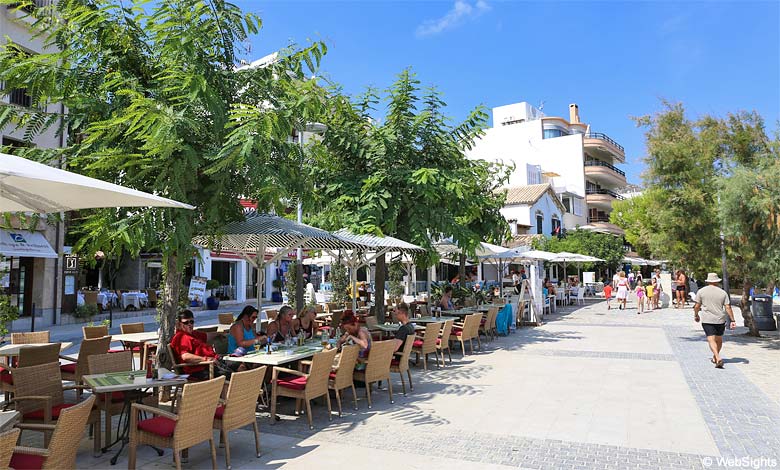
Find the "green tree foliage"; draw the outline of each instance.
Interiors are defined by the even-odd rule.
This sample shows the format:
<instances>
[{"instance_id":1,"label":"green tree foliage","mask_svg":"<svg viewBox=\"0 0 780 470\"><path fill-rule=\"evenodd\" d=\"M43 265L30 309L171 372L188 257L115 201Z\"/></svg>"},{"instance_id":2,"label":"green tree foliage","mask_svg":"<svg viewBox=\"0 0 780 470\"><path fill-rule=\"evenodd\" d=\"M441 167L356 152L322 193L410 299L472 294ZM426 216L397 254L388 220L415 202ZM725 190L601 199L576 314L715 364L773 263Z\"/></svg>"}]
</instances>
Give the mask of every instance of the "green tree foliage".
<instances>
[{"instance_id":1,"label":"green tree foliage","mask_svg":"<svg viewBox=\"0 0 780 470\"><path fill-rule=\"evenodd\" d=\"M332 302L343 304L347 302L351 299L350 292L350 281L346 267L340 264L333 264L331 268L329 279L332 285L333 291Z\"/></svg>"},{"instance_id":2,"label":"green tree foliage","mask_svg":"<svg viewBox=\"0 0 780 470\"><path fill-rule=\"evenodd\" d=\"M534 248L555 253L562 252L568 252L597 257L606 260L602 263L583 263L582 267L587 270L595 266L602 266L612 269L618 268L625 255L625 250L622 239L613 235L586 230L579 229L567 231L566 236L562 238L555 237L538 239L533 242ZM572 262L571 266L575 266Z\"/></svg>"},{"instance_id":3,"label":"green tree foliage","mask_svg":"<svg viewBox=\"0 0 780 470\"><path fill-rule=\"evenodd\" d=\"M172 334L184 266L194 255L191 241L194 234L213 233L226 223L242 216L237 197L257 198L262 210L278 199L286 177L293 173L285 166L299 154L289 138L297 124L308 115L309 91L315 86L303 77L316 67L325 49L320 43L302 50L283 51L275 62L260 68L238 68L237 45L259 30L261 20L222 0L172 0L151 3L140 0L59 0L44 8L29 8L30 1L0 0L4 4L30 12L30 27L46 44L45 53L30 56L11 41L0 50L0 78L7 88L26 88L32 97L33 107L0 106L0 126L18 125L29 139L50 128L69 132L67 148L50 150L30 149L26 156L43 161L64 160L71 170L195 205L197 210L166 209L136 210L119 209L82 211L74 222L80 239L75 248L89 255L99 249L111 255L125 250L136 256L141 249L162 251L164 260L164 285L161 332L164 341Z\"/></svg>"},{"instance_id":4,"label":"green tree foliage","mask_svg":"<svg viewBox=\"0 0 780 470\"><path fill-rule=\"evenodd\" d=\"M297 307L296 292L298 280L297 279L297 268L298 260L293 260L288 265L288 269L285 276L286 281L285 284L285 288L288 295L288 303L293 309L293 310L297 311Z\"/></svg>"},{"instance_id":5,"label":"green tree foliage","mask_svg":"<svg viewBox=\"0 0 780 470\"><path fill-rule=\"evenodd\" d=\"M391 262L388 268L389 296L393 301L398 302L402 297L404 293L404 288L403 279L405 272L402 262Z\"/></svg>"},{"instance_id":6,"label":"green tree foliage","mask_svg":"<svg viewBox=\"0 0 780 470\"><path fill-rule=\"evenodd\" d=\"M348 97L337 96L329 101L325 121L329 128L321 145L313 154L317 162L316 169L310 176L315 188L310 198L314 223L329 229L346 227L358 233L394 236L429 249L429 255L417 257L418 265L427 266L435 259L430 237L452 237L462 248L472 251L481 240L501 240L509 229L499 211L503 204L504 196L495 192L508 178L507 168L482 161L468 160L465 154L486 126L487 115L482 107L475 108L461 124L452 124L444 113L446 105L435 89L422 90L419 82L410 70L404 70L383 97L373 89L352 101ZM377 259L377 296L383 297L385 270L384 258ZM380 109L386 109L386 116L377 122L373 114ZM386 108L379 106L386 101Z\"/></svg>"},{"instance_id":7,"label":"green tree foliage","mask_svg":"<svg viewBox=\"0 0 780 470\"><path fill-rule=\"evenodd\" d=\"M640 195L627 199L613 201L612 210L609 220L614 224L624 229L626 242L630 243L641 257L653 257L655 252L659 252L663 250L653 248L657 243L660 247L664 242L663 237L659 237L660 231L657 224L658 214L656 208L660 199L655 190L645 190Z\"/></svg>"}]
</instances>

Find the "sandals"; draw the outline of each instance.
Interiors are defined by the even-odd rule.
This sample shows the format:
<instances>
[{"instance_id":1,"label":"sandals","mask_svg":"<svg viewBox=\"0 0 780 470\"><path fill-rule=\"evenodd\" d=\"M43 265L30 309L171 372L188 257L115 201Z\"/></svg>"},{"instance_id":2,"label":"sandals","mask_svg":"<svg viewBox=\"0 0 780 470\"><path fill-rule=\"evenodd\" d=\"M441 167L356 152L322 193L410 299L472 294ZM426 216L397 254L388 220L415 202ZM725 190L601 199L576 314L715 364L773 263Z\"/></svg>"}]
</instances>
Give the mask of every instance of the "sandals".
<instances>
[{"instance_id":1,"label":"sandals","mask_svg":"<svg viewBox=\"0 0 780 470\"><path fill-rule=\"evenodd\" d=\"M724 367L724 363L723 360L718 360L715 366L715 367L721 369L725 368Z\"/></svg>"}]
</instances>

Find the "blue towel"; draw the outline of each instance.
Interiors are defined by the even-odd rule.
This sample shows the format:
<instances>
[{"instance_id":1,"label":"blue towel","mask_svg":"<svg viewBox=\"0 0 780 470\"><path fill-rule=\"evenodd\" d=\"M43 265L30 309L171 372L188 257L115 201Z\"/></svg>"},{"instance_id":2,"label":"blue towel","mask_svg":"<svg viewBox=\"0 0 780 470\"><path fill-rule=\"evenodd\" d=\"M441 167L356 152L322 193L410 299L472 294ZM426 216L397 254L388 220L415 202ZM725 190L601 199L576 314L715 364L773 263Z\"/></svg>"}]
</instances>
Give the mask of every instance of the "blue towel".
<instances>
[{"instance_id":1,"label":"blue towel","mask_svg":"<svg viewBox=\"0 0 780 470\"><path fill-rule=\"evenodd\" d=\"M498 313L496 319L496 327L499 335L508 335L512 320L512 307L510 304L506 304Z\"/></svg>"}]
</instances>

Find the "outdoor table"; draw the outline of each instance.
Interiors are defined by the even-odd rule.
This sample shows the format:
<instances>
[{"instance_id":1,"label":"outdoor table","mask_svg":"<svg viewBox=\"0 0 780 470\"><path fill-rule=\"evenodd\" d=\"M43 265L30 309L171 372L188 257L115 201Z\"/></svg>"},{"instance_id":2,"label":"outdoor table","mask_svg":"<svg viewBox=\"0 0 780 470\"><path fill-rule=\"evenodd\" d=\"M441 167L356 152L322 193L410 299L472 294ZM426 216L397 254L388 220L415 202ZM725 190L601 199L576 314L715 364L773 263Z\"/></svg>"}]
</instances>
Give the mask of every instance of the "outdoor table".
<instances>
[{"instance_id":1,"label":"outdoor table","mask_svg":"<svg viewBox=\"0 0 780 470\"><path fill-rule=\"evenodd\" d=\"M410 320L414 323L418 323L423 324L439 322L445 322L449 320L458 320L458 317L454 317L444 316L440 317L424 316L425 317L414 318Z\"/></svg>"},{"instance_id":2,"label":"outdoor table","mask_svg":"<svg viewBox=\"0 0 780 470\"><path fill-rule=\"evenodd\" d=\"M134 398L140 403L143 396L142 391L149 388L156 388L164 386L178 386L186 384L187 380L185 376L179 376L169 379L154 379L146 378L145 371L125 371L111 373L86 375L82 376L84 383L91 388L94 394L104 394L103 400L111 400L113 392L124 392L124 406L119 418L118 427L123 425L122 417L125 416L124 427L117 430L117 438L113 443L108 443L101 449L105 452L116 444L121 442L121 447L111 459L111 464L115 465L118 458L125 446L129 441L129 428L131 405ZM104 419L108 422L111 418L107 413ZM162 456L162 450L156 448L158 455ZM135 391L140 393L129 393Z\"/></svg>"},{"instance_id":3,"label":"outdoor table","mask_svg":"<svg viewBox=\"0 0 780 470\"><path fill-rule=\"evenodd\" d=\"M27 347L42 346L53 344L56 344L53 342L48 343L39 343L17 344L8 344L0 347L0 357L19 356L19 350ZM61 351L69 348L74 344L71 342L59 342L61 349Z\"/></svg>"},{"instance_id":4,"label":"outdoor table","mask_svg":"<svg viewBox=\"0 0 780 470\"><path fill-rule=\"evenodd\" d=\"M97 303L103 306L104 309L107 309L109 305L114 305L116 301L117 297L115 293L108 293L102 292L97 294Z\"/></svg>"},{"instance_id":5,"label":"outdoor table","mask_svg":"<svg viewBox=\"0 0 780 470\"><path fill-rule=\"evenodd\" d=\"M112 341L118 341L132 343L142 343L157 340L159 336L158 331L147 331L149 332L130 333L124 334L120 334L112 335Z\"/></svg>"},{"instance_id":6,"label":"outdoor table","mask_svg":"<svg viewBox=\"0 0 780 470\"><path fill-rule=\"evenodd\" d=\"M2 411L0 414L0 433L8 431L12 429L16 424L19 420L21 414L17 411Z\"/></svg>"},{"instance_id":7,"label":"outdoor table","mask_svg":"<svg viewBox=\"0 0 780 470\"><path fill-rule=\"evenodd\" d=\"M223 358L228 361L262 365L275 366L297 361L302 359L306 359L323 350L320 340L308 341L302 346L294 346L290 347L280 346L270 354L265 353L265 349L257 350L248 353L243 356L224 356Z\"/></svg>"},{"instance_id":8,"label":"outdoor table","mask_svg":"<svg viewBox=\"0 0 780 470\"><path fill-rule=\"evenodd\" d=\"M462 317L476 313L477 313L476 309L470 308L462 308L464 309L450 310L442 310L442 316L455 316Z\"/></svg>"},{"instance_id":9,"label":"outdoor table","mask_svg":"<svg viewBox=\"0 0 780 470\"><path fill-rule=\"evenodd\" d=\"M121 300L121 308L126 311L128 307L132 305L134 308L139 309L146 306L148 299L147 295L145 293L137 292L128 292L122 293Z\"/></svg>"}]
</instances>

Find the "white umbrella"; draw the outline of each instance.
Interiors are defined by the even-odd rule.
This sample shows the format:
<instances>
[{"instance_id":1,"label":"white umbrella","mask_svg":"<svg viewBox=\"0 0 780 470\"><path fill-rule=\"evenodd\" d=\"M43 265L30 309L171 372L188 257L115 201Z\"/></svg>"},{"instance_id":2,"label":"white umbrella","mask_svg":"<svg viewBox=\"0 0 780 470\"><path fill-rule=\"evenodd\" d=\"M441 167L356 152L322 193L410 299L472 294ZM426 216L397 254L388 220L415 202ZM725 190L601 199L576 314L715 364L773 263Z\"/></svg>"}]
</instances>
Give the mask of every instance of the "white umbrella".
<instances>
[{"instance_id":1,"label":"white umbrella","mask_svg":"<svg viewBox=\"0 0 780 470\"><path fill-rule=\"evenodd\" d=\"M117 185L56 168L19 157L0 153L0 212L23 212L50 213L82 209L110 207L168 207L194 209L193 206L151 194Z\"/></svg>"}]
</instances>

